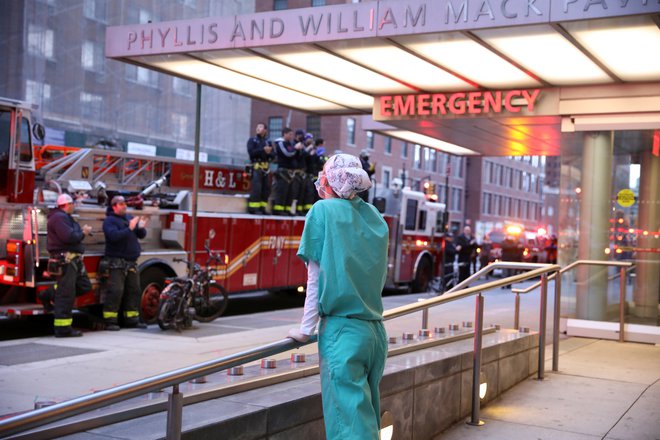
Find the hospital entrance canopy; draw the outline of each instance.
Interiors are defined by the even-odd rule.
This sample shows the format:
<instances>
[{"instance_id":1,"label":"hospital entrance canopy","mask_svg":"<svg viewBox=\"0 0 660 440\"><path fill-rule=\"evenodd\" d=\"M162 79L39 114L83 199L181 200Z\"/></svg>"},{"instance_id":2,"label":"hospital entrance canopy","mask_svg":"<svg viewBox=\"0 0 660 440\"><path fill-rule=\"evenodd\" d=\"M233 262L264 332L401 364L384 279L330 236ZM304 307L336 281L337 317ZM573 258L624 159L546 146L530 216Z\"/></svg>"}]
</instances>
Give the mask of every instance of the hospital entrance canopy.
<instances>
[{"instance_id":1,"label":"hospital entrance canopy","mask_svg":"<svg viewBox=\"0 0 660 440\"><path fill-rule=\"evenodd\" d=\"M581 143L573 133L588 130L640 130L660 128L660 0L385 0L220 17L108 27L105 56L218 88L312 113L370 115L363 124L374 130L454 154L514 155L559 154L559 148Z\"/></svg>"}]
</instances>

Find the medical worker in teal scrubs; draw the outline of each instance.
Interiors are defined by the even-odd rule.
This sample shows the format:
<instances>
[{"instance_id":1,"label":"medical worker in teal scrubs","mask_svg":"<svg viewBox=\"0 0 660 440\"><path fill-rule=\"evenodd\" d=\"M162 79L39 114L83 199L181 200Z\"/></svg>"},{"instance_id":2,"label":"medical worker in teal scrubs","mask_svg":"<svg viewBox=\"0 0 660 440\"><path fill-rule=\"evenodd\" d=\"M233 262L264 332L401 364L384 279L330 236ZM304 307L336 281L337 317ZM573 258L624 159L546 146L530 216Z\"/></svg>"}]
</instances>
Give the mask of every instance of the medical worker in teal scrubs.
<instances>
[{"instance_id":1,"label":"medical worker in teal scrubs","mask_svg":"<svg viewBox=\"0 0 660 440\"><path fill-rule=\"evenodd\" d=\"M289 337L301 342L306 342L315 330L320 317L318 343L323 407L327 440L366 440L379 438L380 418L379 384L383 373L387 350L387 339L382 320L383 309L381 295L385 282L387 266L388 226L374 206L365 202L356 194L370 188L371 182L357 157L346 154L337 154L328 159L316 183L318 192L322 200L315 203L307 215L299 249L297 255L308 264L307 294L300 328L289 330Z\"/></svg>"}]
</instances>

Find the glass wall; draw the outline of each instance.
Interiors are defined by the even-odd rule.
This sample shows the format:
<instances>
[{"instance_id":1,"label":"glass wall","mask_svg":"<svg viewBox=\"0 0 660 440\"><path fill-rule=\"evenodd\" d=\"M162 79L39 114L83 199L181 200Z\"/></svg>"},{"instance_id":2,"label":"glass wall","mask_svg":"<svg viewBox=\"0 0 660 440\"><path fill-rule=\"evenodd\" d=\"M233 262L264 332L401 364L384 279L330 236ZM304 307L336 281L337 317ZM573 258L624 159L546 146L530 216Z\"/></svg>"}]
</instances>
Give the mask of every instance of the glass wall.
<instances>
[{"instance_id":1,"label":"glass wall","mask_svg":"<svg viewBox=\"0 0 660 440\"><path fill-rule=\"evenodd\" d=\"M627 323L658 325L658 306L660 295L660 131L625 131L610 133L583 133L582 148L562 150L559 226L559 264L563 267L577 260L629 261L635 264L634 268L626 273L624 280L626 292L624 305ZM564 274L562 281L562 317L618 322L619 310L620 269L612 267L581 267Z\"/></svg>"}]
</instances>

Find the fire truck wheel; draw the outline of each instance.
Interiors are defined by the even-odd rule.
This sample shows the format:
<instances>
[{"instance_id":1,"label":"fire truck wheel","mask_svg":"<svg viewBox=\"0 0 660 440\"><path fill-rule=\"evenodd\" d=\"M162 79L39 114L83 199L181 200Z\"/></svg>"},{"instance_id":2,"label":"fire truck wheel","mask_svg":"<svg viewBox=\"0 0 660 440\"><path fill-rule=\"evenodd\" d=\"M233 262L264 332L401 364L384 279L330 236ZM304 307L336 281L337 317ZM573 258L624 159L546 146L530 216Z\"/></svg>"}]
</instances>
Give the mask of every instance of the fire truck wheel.
<instances>
[{"instance_id":1,"label":"fire truck wheel","mask_svg":"<svg viewBox=\"0 0 660 440\"><path fill-rule=\"evenodd\" d=\"M224 313L227 308L229 299L228 294L224 288L216 284L208 285L208 294L202 295L201 297L195 298L194 309L195 307L195 314L194 319L200 322L210 322L212 321Z\"/></svg>"},{"instance_id":2,"label":"fire truck wheel","mask_svg":"<svg viewBox=\"0 0 660 440\"><path fill-rule=\"evenodd\" d=\"M158 313L160 298L160 294L164 285L164 281L167 275L161 269L153 267L145 269L140 275L140 280L142 291L140 306L140 313L142 321L148 324L152 324L155 323L158 317Z\"/></svg>"},{"instance_id":3,"label":"fire truck wheel","mask_svg":"<svg viewBox=\"0 0 660 440\"><path fill-rule=\"evenodd\" d=\"M427 292L429 289L429 285L432 279L431 266L431 262L429 258L423 257L419 263L412 285L412 293Z\"/></svg>"}]
</instances>

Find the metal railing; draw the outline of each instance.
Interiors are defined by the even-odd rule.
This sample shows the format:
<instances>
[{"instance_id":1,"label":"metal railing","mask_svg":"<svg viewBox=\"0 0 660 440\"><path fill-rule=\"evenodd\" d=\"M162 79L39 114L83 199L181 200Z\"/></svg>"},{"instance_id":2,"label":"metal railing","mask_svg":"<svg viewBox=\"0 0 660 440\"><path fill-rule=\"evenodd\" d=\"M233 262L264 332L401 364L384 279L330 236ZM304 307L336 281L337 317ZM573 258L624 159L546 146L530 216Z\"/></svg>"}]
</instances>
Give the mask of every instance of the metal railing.
<instances>
[{"instance_id":1,"label":"metal railing","mask_svg":"<svg viewBox=\"0 0 660 440\"><path fill-rule=\"evenodd\" d=\"M606 261L596 260L578 260L559 270L559 276L556 274L551 275L549 279L556 279L555 285L561 284L561 275L566 272L576 267L584 265L600 266L619 267L620 287L619 324L619 342L624 342L625 307L626 279L626 271L633 267L633 263L629 262ZM553 337L558 339L560 322L561 304L561 298L559 294L555 299L554 308ZM515 320L518 321L519 317L519 309L520 293L525 294L538 287L540 283L536 283L523 289L512 289L512 293L516 293L516 301ZM558 358L558 346L553 345L553 371L557 371L558 367L554 364Z\"/></svg>"},{"instance_id":2,"label":"metal railing","mask_svg":"<svg viewBox=\"0 0 660 440\"><path fill-rule=\"evenodd\" d=\"M0 421L0 436L8 436L23 432L53 422L101 408L149 393L161 392L163 388L172 387L167 404L167 439L181 439L183 396L179 391L179 385L197 378L208 375L317 342L314 335L307 343L300 343L288 338L225 357L143 379L39 409ZM428 313L428 308L467 297L476 295L474 339L472 414L470 423L479 424L479 378L481 370L481 354L483 330L483 317L484 303L483 292L517 282L541 276L542 283L540 306L538 379L543 379L544 363L544 352L546 325L548 272L559 272L560 267L556 265L497 262L488 266L490 271L500 268L524 270L533 269L528 272L497 280L389 310L384 313L384 319L388 320L420 311ZM556 298L560 294L556 288ZM558 339L552 343L558 343Z\"/></svg>"}]
</instances>

